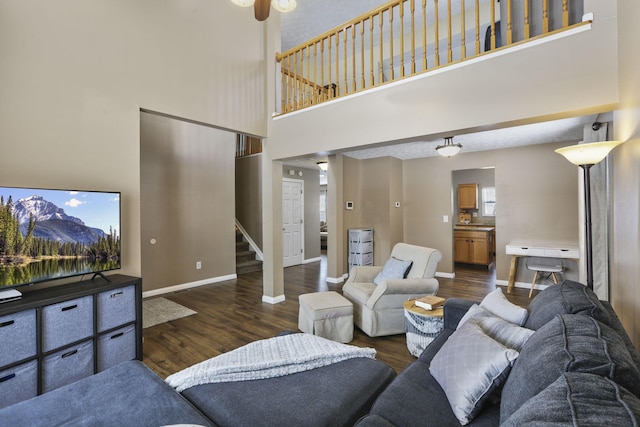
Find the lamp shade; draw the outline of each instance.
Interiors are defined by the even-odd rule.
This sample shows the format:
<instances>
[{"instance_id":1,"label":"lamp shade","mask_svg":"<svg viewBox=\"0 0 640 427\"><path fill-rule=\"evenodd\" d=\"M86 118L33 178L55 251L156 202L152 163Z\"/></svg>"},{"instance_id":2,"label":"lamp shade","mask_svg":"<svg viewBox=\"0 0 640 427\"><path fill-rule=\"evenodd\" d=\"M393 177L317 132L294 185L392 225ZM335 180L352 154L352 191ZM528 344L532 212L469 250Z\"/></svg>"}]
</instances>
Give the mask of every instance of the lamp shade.
<instances>
[{"instance_id":1,"label":"lamp shade","mask_svg":"<svg viewBox=\"0 0 640 427\"><path fill-rule=\"evenodd\" d=\"M239 6L244 7L249 7L254 5L255 1L256 0L231 0L232 2L233 3Z\"/></svg>"},{"instance_id":2,"label":"lamp shade","mask_svg":"<svg viewBox=\"0 0 640 427\"><path fill-rule=\"evenodd\" d=\"M601 161L617 146L623 142L621 141L604 141L602 142L598 142L579 144L556 149L555 152L564 156L569 161L574 164L579 166L584 165L595 165Z\"/></svg>"},{"instance_id":3,"label":"lamp shade","mask_svg":"<svg viewBox=\"0 0 640 427\"><path fill-rule=\"evenodd\" d=\"M271 0L271 6L275 9L280 12L290 12L294 10L296 8L297 4L296 0Z\"/></svg>"},{"instance_id":4,"label":"lamp shade","mask_svg":"<svg viewBox=\"0 0 640 427\"><path fill-rule=\"evenodd\" d=\"M462 145L458 143L456 144L453 143L453 137L445 137L445 145L440 145L436 147L436 151L441 155L445 157L451 157L455 155L459 152L462 147Z\"/></svg>"}]
</instances>

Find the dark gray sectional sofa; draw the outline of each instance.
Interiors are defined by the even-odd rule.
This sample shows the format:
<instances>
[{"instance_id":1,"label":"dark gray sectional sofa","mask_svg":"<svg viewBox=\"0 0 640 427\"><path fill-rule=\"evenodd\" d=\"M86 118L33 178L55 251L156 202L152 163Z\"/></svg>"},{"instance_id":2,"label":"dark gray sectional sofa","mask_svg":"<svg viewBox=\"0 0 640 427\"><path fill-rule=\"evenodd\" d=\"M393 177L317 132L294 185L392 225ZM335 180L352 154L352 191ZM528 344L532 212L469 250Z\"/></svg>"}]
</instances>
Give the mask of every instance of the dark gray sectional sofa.
<instances>
[{"instance_id":1,"label":"dark gray sectional sofa","mask_svg":"<svg viewBox=\"0 0 640 427\"><path fill-rule=\"evenodd\" d=\"M496 389L468 425L479 426L601 426L640 426L640 355L625 332L617 316L607 302L599 301L594 293L580 283L566 281L562 284L549 287L534 298L528 307L529 315L524 327L535 330L522 347L500 391ZM447 396L430 371L430 365L439 351L456 330L458 323L474 302L452 298L445 305L445 329L425 350L419 359L402 372L377 399L368 415L358 422L357 427L382 426L461 426L453 412Z\"/></svg>"}]
</instances>

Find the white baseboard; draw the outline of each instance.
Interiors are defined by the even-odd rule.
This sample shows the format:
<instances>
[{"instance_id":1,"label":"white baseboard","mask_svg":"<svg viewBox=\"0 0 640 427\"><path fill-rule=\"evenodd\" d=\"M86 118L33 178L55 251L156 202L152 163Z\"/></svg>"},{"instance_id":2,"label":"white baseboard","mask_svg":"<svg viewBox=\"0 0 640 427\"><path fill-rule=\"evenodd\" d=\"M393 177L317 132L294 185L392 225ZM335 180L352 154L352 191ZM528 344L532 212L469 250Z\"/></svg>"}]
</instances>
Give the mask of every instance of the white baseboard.
<instances>
[{"instance_id":1,"label":"white baseboard","mask_svg":"<svg viewBox=\"0 0 640 427\"><path fill-rule=\"evenodd\" d=\"M453 279L455 278L455 273L437 272L435 273L435 277L439 277Z\"/></svg>"},{"instance_id":2,"label":"white baseboard","mask_svg":"<svg viewBox=\"0 0 640 427\"><path fill-rule=\"evenodd\" d=\"M341 277L336 277L338 278L331 277L327 277L326 280L327 282L332 283L340 283L344 282L347 277L348 279L348 274L345 274Z\"/></svg>"},{"instance_id":3,"label":"white baseboard","mask_svg":"<svg viewBox=\"0 0 640 427\"><path fill-rule=\"evenodd\" d=\"M530 289L531 287L531 283L523 282L515 282L514 285L515 288L519 288ZM502 286L507 287L508 285L508 281L506 280L496 280L496 285L498 286ZM534 289L538 290L542 290L546 289L549 285L535 284Z\"/></svg>"},{"instance_id":4,"label":"white baseboard","mask_svg":"<svg viewBox=\"0 0 640 427\"><path fill-rule=\"evenodd\" d=\"M237 279L237 274L230 274L232 275L221 276L213 278L205 279L193 282L161 288L143 292L143 298L145 298L164 294L178 291L201 286L220 282L224 281Z\"/></svg>"},{"instance_id":5,"label":"white baseboard","mask_svg":"<svg viewBox=\"0 0 640 427\"><path fill-rule=\"evenodd\" d=\"M314 258L303 260L302 264L307 264L315 262L317 262L321 261L321 257L317 257L315 258Z\"/></svg>"},{"instance_id":6,"label":"white baseboard","mask_svg":"<svg viewBox=\"0 0 640 427\"><path fill-rule=\"evenodd\" d=\"M263 295L262 300L263 302L271 304L275 304L280 303L285 301L285 295L281 295L274 297Z\"/></svg>"}]
</instances>

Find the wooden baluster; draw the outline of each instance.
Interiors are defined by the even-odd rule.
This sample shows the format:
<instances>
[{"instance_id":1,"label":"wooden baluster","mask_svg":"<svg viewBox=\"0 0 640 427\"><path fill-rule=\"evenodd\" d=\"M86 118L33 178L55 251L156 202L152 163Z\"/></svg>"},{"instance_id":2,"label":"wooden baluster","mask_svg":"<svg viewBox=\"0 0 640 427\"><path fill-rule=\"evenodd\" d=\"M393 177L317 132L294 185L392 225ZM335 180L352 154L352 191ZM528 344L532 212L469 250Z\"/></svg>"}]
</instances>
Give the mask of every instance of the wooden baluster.
<instances>
[{"instance_id":1,"label":"wooden baluster","mask_svg":"<svg viewBox=\"0 0 640 427\"><path fill-rule=\"evenodd\" d=\"M307 69L306 76L305 76L307 80L311 80L310 65L310 60L311 46L307 46L306 48L307 54ZM307 106L312 104L312 100L313 92L311 94L306 97L306 101L305 103ZM306 93L308 94L310 90L315 91L313 86L312 86L308 88L307 89Z\"/></svg>"},{"instance_id":2,"label":"wooden baluster","mask_svg":"<svg viewBox=\"0 0 640 427\"><path fill-rule=\"evenodd\" d=\"M479 0L475 0L475 29L476 41L475 45L476 49L476 55L479 55L481 53L480 32L480 11Z\"/></svg>"},{"instance_id":3,"label":"wooden baluster","mask_svg":"<svg viewBox=\"0 0 640 427\"><path fill-rule=\"evenodd\" d=\"M347 51L348 47L347 46L347 35L348 29L344 29L344 41L343 45L344 55L343 54L344 60L343 70L344 86L344 95L350 93L349 90L348 79L348 75L347 58L348 60Z\"/></svg>"},{"instance_id":4,"label":"wooden baluster","mask_svg":"<svg viewBox=\"0 0 640 427\"><path fill-rule=\"evenodd\" d=\"M434 5L435 5L434 9L435 15L435 65L437 68L440 64L439 53L440 38L439 37L439 11L438 0L434 0Z\"/></svg>"},{"instance_id":5,"label":"wooden baluster","mask_svg":"<svg viewBox=\"0 0 640 427\"><path fill-rule=\"evenodd\" d=\"M508 45L512 44L513 40L512 35L512 4L511 0L507 0L507 45Z\"/></svg>"},{"instance_id":6,"label":"wooden baluster","mask_svg":"<svg viewBox=\"0 0 640 427\"><path fill-rule=\"evenodd\" d=\"M352 91L356 91L357 86L356 71L356 25L355 23L352 27Z\"/></svg>"},{"instance_id":7,"label":"wooden baluster","mask_svg":"<svg viewBox=\"0 0 640 427\"><path fill-rule=\"evenodd\" d=\"M335 57L336 65L335 63L336 81L336 85L339 91L339 81L340 77L339 66L340 59L339 54L339 40L341 32L337 32L336 34L335 41L335 47L336 53L335 51L336 59Z\"/></svg>"},{"instance_id":8,"label":"wooden baluster","mask_svg":"<svg viewBox=\"0 0 640 427\"><path fill-rule=\"evenodd\" d=\"M461 0L461 47L460 60L464 60L466 57L466 33L465 10L465 0Z\"/></svg>"},{"instance_id":9,"label":"wooden baluster","mask_svg":"<svg viewBox=\"0 0 640 427\"><path fill-rule=\"evenodd\" d=\"M281 112L284 113L287 111L286 108L286 81L285 66L285 62L288 58L287 56L280 61L281 71Z\"/></svg>"},{"instance_id":10,"label":"wooden baluster","mask_svg":"<svg viewBox=\"0 0 640 427\"><path fill-rule=\"evenodd\" d=\"M373 43L374 33L374 18L372 15L369 19L370 25L369 35L370 45L370 82L371 86L375 86L375 78L374 55L374 47Z\"/></svg>"},{"instance_id":11,"label":"wooden baluster","mask_svg":"<svg viewBox=\"0 0 640 427\"><path fill-rule=\"evenodd\" d=\"M404 66L405 62L404 47L404 1L401 1L399 4L400 31L400 77L405 77ZM393 44L393 39L392 42Z\"/></svg>"},{"instance_id":12,"label":"wooden baluster","mask_svg":"<svg viewBox=\"0 0 640 427\"><path fill-rule=\"evenodd\" d=\"M365 20L361 21L360 31L361 47L360 45L361 55L361 89L365 89L366 85L366 81L365 76L366 72L365 55Z\"/></svg>"},{"instance_id":13,"label":"wooden baluster","mask_svg":"<svg viewBox=\"0 0 640 427\"><path fill-rule=\"evenodd\" d=\"M524 40L526 40L530 38L530 19L529 4L529 0L524 0Z\"/></svg>"},{"instance_id":14,"label":"wooden baluster","mask_svg":"<svg viewBox=\"0 0 640 427\"><path fill-rule=\"evenodd\" d=\"M542 29L543 34L549 32L549 7L548 0L543 0L542 4L543 8L543 13L542 11L543 19L543 31Z\"/></svg>"},{"instance_id":15,"label":"wooden baluster","mask_svg":"<svg viewBox=\"0 0 640 427\"><path fill-rule=\"evenodd\" d=\"M384 82L383 65L384 52L383 47L383 23L384 25L383 17L383 13L381 10L379 13L379 35L380 41L379 45L380 53L379 63L380 73L379 81L380 83Z\"/></svg>"},{"instance_id":16,"label":"wooden baluster","mask_svg":"<svg viewBox=\"0 0 640 427\"><path fill-rule=\"evenodd\" d=\"M428 66L427 59L427 25L426 0L422 0L422 23L423 29L422 33L423 37L422 36L423 54L423 71L426 71Z\"/></svg>"},{"instance_id":17,"label":"wooden baluster","mask_svg":"<svg viewBox=\"0 0 640 427\"><path fill-rule=\"evenodd\" d=\"M451 0L448 0L448 63L452 63L452 23L451 4Z\"/></svg>"},{"instance_id":18,"label":"wooden baluster","mask_svg":"<svg viewBox=\"0 0 640 427\"><path fill-rule=\"evenodd\" d=\"M330 88L333 83L332 78L332 57L333 59L332 52L332 47L331 36L329 36L327 40L328 48L328 83ZM329 98L330 100L333 96L334 91L329 91Z\"/></svg>"},{"instance_id":19,"label":"wooden baluster","mask_svg":"<svg viewBox=\"0 0 640 427\"><path fill-rule=\"evenodd\" d=\"M390 66L390 82L395 80L393 51L394 53L393 44L394 39L393 32L393 17L394 15L392 6L388 8L390 29L389 32L389 44Z\"/></svg>"},{"instance_id":20,"label":"wooden baluster","mask_svg":"<svg viewBox=\"0 0 640 427\"><path fill-rule=\"evenodd\" d=\"M490 35L491 42L491 49L492 51L496 49L496 33L495 28L496 24L495 17L495 2L491 1L491 37Z\"/></svg>"},{"instance_id":21,"label":"wooden baluster","mask_svg":"<svg viewBox=\"0 0 640 427\"><path fill-rule=\"evenodd\" d=\"M289 108L292 112L295 108L295 100L293 94L293 86L294 82L292 76L293 63L294 59L292 55L289 56L288 81L287 85L288 91L288 102Z\"/></svg>"},{"instance_id":22,"label":"wooden baluster","mask_svg":"<svg viewBox=\"0 0 640 427\"><path fill-rule=\"evenodd\" d=\"M411 25L411 75L416 74L416 61L415 54L416 50L415 41L415 0L410 0Z\"/></svg>"},{"instance_id":23,"label":"wooden baluster","mask_svg":"<svg viewBox=\"0 0 640 427\"><path fill-rule=\"evenodd\" d=\"M313 70L313 82L316 83L318 82L317 77L317 65L318 59L317 50L318 42L316 42L313 46L314 51L313 54L314 59ZM321 91L321 87L319 91L314 89L314 104L317 104L319 100L318 98ZM319 85L322 86L322 84Z\"/></svg>"},{"instance_id":24,"label":"wooden baluster","mask_svg":"<svg viewBox=\"0 0 640 427\"><path fill-rule=\"evenodd\" d=\"M569 9L568 0L563 0L562 3L562 22L563 28L565 28L569 26Z\"/></svg>"}]
</instances>

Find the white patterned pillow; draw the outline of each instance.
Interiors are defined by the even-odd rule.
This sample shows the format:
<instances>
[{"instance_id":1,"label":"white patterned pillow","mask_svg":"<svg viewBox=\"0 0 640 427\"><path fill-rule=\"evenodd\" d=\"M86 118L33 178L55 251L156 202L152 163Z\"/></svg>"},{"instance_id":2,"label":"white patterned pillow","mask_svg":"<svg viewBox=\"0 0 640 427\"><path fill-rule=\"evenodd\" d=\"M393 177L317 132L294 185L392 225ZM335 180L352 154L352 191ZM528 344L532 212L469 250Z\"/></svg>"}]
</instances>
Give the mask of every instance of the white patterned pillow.
<instances>
[{"instance_id":1,"label":"white patterned pillow","mask_svg":"<svg viewBox=\"0 0 640 427\"><path fill-rule=\"evenodd\" d=\"M520 326L524 325L528 316L528 310L510 302L503 293L501 288L497 288L486 296L480 304L481 307L497 316L498 316L510 322Z\"/></svg>"},{"instance_id":2,"label":"white patterned pillow","mask_svg":"<svg viewBox=\"0 0 640 427\"><path fill-rule=\"evenodd\" d=\"M453 333L434 357L429 368L431 374L441 386L445 393L455 416L462 425L468 424L478 413L493 391L503 383L519 353L515 350L508 348L486 335L476 321L472 319L467 321Z\"/></svg>"},{"instance_id":3,"label":"white patterned pillow","mask_svg":"<svg viewBox=\"0 0 640 427\"><path fill-rule=\"evenodd\" d=\"M383 267L382 271L374 278L373 283L379 286L384 280L391 279L402 279L406 278L411 268L413 262L400 260L394 257L390 257L387 261Z\"/></svg>"},{"instance_id":4,"label":"white patterned pillow","mask_svg":"<svg viewBox=\"0 0 640 427\"><path fill-rule=\"evenodd\" d=\"M488 336L494 339L507 347L520 351L523 346L529 338L535 331L522 327L507 321L499 317L494 315L476 304L474 303L460 321L458 325L458 328L468 320L474 319Z\"/></svg>"}]
</instances>

